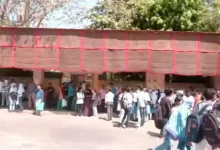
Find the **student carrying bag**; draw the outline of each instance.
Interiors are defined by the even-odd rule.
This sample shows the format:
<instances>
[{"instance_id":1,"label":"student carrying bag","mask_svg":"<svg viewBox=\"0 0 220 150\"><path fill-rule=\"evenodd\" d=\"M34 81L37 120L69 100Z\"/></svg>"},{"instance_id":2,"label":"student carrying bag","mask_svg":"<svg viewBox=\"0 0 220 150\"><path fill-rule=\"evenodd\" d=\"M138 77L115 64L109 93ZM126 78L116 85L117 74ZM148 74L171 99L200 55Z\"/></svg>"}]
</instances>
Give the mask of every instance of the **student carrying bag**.
<instances>
[{"instance_id":1,"label":"student carrying bag","mask_svg":"<svg viewBox=\"0 0 220 150\"><path fill-rule=\"evenodd\" d=\"M204 135L206 139L210 146L211 145L212 147L219 146L220 146L220 101L217 101L214 105L212 111L211 111L208 113L204 115L203 120L202 122Z\"/></svg>"},{"instance_id":2,"label":"student carrying bag","mask_svg":"<svg viewBox=\"0 0 220 150\"><path fill-rule=\"evenodd\" d=\"M207 108L212 105L210 104L206 104L198 113L194 113L190 115L189 116L187 119L186 125L186 129L185 133L186 135L187 141L195 143L199 143L204 137L203 135L202 120Z\"/></svg>"}]
</instances>

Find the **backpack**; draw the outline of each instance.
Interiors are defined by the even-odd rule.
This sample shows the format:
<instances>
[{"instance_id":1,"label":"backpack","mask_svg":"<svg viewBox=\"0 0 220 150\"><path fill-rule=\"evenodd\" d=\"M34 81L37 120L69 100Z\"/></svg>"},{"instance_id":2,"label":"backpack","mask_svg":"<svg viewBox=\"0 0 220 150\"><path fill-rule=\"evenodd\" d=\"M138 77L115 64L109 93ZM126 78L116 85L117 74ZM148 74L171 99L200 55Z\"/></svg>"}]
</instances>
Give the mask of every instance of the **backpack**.
<instances>
[{"instance_id":1,"label":"backpack","mask_svg":"<svg viewBox=\"0 0 220 150\"><path fill-rule=\"evenodd\" d=\"M212 111L211 111L208 113L204 115L203 120L202 122L204 135L206 139L209 144L209 145L213 146L220 145L220 101L217 101L214 105Z\"/></svg>"},{"instance_id":2,"label":"backpack","mask_svg":"<svg viewBox=\"0 0 220 150\"><path fill-rule=\"evenodd\" d=\"M125 95L126 94L124 94L121 99L121 106L123 109L127 109L129 106L128 100L127 99Z\"/></svg>"},{"instance_id":3,"label":"backpack","mask_svg":"<svg viewBox=\"0 0 220 150\"><path fill-rule=\"evenodd\" d=\"M195 143L199 143L204 138L203 134L202 125L202 119L206 110L210 105L211 107L211 104L206 104L198 113L194 113L188 116L186 124L186 129L185 133L187 140L187 141Z\"/></svg>"},{"instance_id":4,"label":"backpack","mask_svg":"<svg viewBox=\"0 0 220 150\"><path fill-rule=\"evenodd\" d=\"M163 129L164 125L165 125L162 112L162 108L160 104L158 104L155 106L156 110L155 117L154 124L155 122L155 127L159 129Z\"/></svg>"}]
</instances>

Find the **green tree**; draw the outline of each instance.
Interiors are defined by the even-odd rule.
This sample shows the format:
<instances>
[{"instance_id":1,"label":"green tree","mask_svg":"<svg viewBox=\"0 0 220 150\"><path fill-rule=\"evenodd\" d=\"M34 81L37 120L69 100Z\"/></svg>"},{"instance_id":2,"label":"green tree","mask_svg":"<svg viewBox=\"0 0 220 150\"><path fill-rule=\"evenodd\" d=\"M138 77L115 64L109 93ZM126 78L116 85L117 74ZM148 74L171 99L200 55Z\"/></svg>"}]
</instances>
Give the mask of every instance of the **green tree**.
<instances>
[{"instance_id":1,"label":"green tree","mask_svg":"<svg viewBox=\"0 0 220 150\"><path fill-rule=\"evenodd\" d=\"M91 21L90 28L102 28L100 29L107 28L116 29L149 30L164 30L187 31L194 31L203 30L202 14L206 11L204 3L202 0L114 0L108 1L110 0L105 0L100 2L88 12L88 17Z\"/></svg>"},{"instance_id":2,"label":"green tree","mask_svg":"<svg viewBox=\"0 0 220 150\"><path fill-rule=\"evenodd\" d=\"M83 10L80 8L80 4L83 0L80 1L76 0L0 0L0 26L21 27L46 27L50 19L54 19L58 20L62 23L63 22L67 23L66 22L65 20L76 20L79 16L78 14L74 15L71 10ZM61 16L57 15L57 11L59 13L61 10L63 14Z\"/></svg>"},{"instance_id":3,"label":"green tree","mask_svg":"<svg viewBox=\"0 0 220 150\"><path fill-rule=\"evenodd\" d=\"M211 0L207 1L207 4L208 8L206 12L206 13L203 14L203 17L204 21L203 19L205 30L205 31L216 32L220 32L220 1L218 0Z\"/></svg>"}]
</instances>

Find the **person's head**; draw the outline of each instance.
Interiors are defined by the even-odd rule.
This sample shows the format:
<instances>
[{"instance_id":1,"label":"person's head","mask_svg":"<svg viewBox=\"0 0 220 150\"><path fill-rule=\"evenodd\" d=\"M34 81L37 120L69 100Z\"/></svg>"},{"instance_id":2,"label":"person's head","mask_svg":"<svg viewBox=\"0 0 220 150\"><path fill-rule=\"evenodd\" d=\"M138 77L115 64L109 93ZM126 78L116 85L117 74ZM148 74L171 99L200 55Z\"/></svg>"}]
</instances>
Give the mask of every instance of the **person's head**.
<instances>
[{"instance_id":1,"label":"person's head","mask_svg":"<svg viewBox=\"0 0 220 150\"><path fill-rule=\"evenodd\" d=\"M164 92L164 93L166 97L170 97L173 93L173 89L170 87L169 87L165 89Z\"/></svg>"},{"instance_id":2,"label":"person's head","mask_svg":"<svg viewBox=\"0 0 220 150\"><path fill-rule=\"evenodd\" d=\"M92 89L92 93L96 93L97 95L97 90L96 89Z\"/></svg>"},{"instance_id":3,"label":"person's head","mask_svg":"<svg viewBox=\"0 0 220 150\"><path fill-rule=\"evenodd\" d=\"M110 84L109 82L109 86L112 87L115 85L111 82Z\"/></svg>"},{"instance_id":4,"label":"person's head","mask_svg":"<svg viewBox=\"0 0 220 150\"><path fill-rule=\"evenodd\" d=\"M141 91L143 91L143 86L141 85L139 85L137 89Z\"/></svg>"},{"instance_id":5,"label":"person's head","mask_svg":"<svg viewBox=\"0 0 220 150\"><path fill-rule=\"evenodd\" d=\"M52 86L52 83L50 82L49 81L48 86Z\"/></svg>"},{"instance_id":6,"label":"person's head","mask_svg":"<svg viewBox=\"0 0 220 150\"><path fill-rule=\"evenodd\" d=\"M202 94L201 93L196 91L192 91L191 95L193 96L195 100L201 100Z\"/></svg>"},{"instance_id":7,"label":"person's head","mask_svg":"<svg viewBox=\"0 0 220 150\"><path fill-rule=\"evenodd\" d=\"M82 92L83 90L84 89L80 86L78 89L78 92Z\"/></svg>"},{"instance_id":8,"label":"person's head","mask_svg":"<svg viewBox=\"0 0 220 150\"><path fill-rule=\"evenodd\" d=\"M12 79L11 78L10 83L15 83L15 81L16 80Z\"/></svg>"},{"instance_id":9,"label":"person's head","mask_svg":"<svg viewBox=\"0 0 220 150\"><path fill-rule=\"evenodd\" d=\"M16 84L12 84L12 87L15 88L16 88Z\"/></svg>"},{"instance_id":10,"label":"person's head","mask_svg":"<svg viewBox=\"0 0 220 150\"><path fill-rule=\"evenodd\" d=\"M160 93L160 89L157 89L157 92Z\"/></svg>"},{"instance_id":11,"label":"person's head","mask_svg":"<svg viewBox=\"0 0 220 150\"><path fill-rule=\"evenodd\" d=\"M86 89L90 89L90 83L86 83L85 87Z\"/></svg>"},{"instance_id":12,"label":"person's head","mask_svg":"<svg viewBox=\"0 0 220 150\"><path fill-rule=\"evenodd\" d=\"M216 90L216 96L219 100L220 96L220 90Z\"/></svg>"},{"instance_id":13,"label":"person's head","mask_svg":"<svg viewBox=\"0 0 220 150\"><path fill-rule=\"evenodd\" d=\"M102 89L105 89L105 85L102 85Z\"/></svg>"},{"instance_id":14,"label":"person's head","mask_svg":"<svg viewBox=\"0 0 220 150\"><path fill-rule=\"evenodd\" d=\"M180 106L183 102L183 98L180 96L176 96L175 100L174 101L174 106Z\"/></svg>"},{"instance_id":15,"label":"person's head","mask_svg":"<svg viewBox=\"0 0 220 150\"><path fill-rule=\"evenodd\" d=\"M41 88L41 84L38 84L37 87L38 90L42 89Z\"/></svg>"},{"instance_id":16,"label":"person's head","mask_svg":"<svg viewBox=\"0 0 220 150\"><path fill-rule=\"evenodd\" d=\"M126 92L129 92L127 93L131 92L131 88L129 87L127 87L126 90Z\"/></svg>"},{"instance_id":17,"label":"person's head","mask_svg":"<svg viewBox=\"0 0 220 150\"><path fill-rule=\"evenodd\" d=\"M4 82L6 84L8 84L8 79L5 79Z\"/></svg>"},{"instance_id":18,"label":"person's head","mask_svg":"<svg viewBox=\"0 0 220 150\"><path fill-rule=\"evenodd\" d=\"M204 95L204 96L206 100L210 100L214 101L216 96L216 90L211 88L209 88L205 90Z\"/></svg>"},{"instance_id":19,"label":"person's head","mask_svg":"<svg viewBox=\"0 0 220 150\"><path fill-rule=\"evenodd\" d=\"M110 88L107 89L109 90L107 91L112 92L112 89Z\"/></svg>"},{"instance_id":20,"label":"person's head","mask_svg":"<svg viewBox=\"0 0 220 150\"><path fill-rule=\"evenodd\" d=\"M185 96L181 93L178 93L177 91L176 96L184 98L182 97Z\"/></svg>"},{"instance_id":21,"label":"person's head","mask_svg":"<svg viewBox=\"0 0 220 150\"><path fill-rule=\"evenodd\" d=\"M185 90L184 94L185 94L186 97L190 97L191 96L191 92L189 90Z\"/></svg>"}]
</instances>

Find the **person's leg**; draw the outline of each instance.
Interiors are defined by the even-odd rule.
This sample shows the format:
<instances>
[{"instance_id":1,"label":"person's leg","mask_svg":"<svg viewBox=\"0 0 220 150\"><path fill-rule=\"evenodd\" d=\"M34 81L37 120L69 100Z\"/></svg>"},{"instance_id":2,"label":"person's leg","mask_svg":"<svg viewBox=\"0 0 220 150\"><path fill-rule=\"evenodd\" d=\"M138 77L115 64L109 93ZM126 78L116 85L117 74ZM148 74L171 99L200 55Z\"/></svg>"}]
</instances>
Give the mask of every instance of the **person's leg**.
<instances>
[{"instance_id":1,"label":"person's leg","mask_svg":"<svg viewBox=\"0 0 220 150\"><path fill-rule=\"evenodd\" d=\"M6 106L9 107L9 93L5 93L6 95L5 99L6 101Z\"/></svg>"},{"instance_id":2,"label":"person's leg","mask_svg":"<svg viewBox=\"0 0 220 150\"><path fill-rule=\"evenodd\" d=\"M131 110L133 108L128 108L127 113L126 125L128 128L129 120L130 122Z\"/></svg>"},{"instance_id":3,"label":"person's leg","mask_svg":"<svg viewBox=\"0 0 220 150\"><path fill-rule=\"evenodd\" d=\"M3 100L2 97L2 93L0 93L0 97L1 105Z\"/></svg>"},{"instance_id":4,"label":"person's leg","mask_svg":"<svg viewBox=\"0 0 220 150\"><path fill-rule=\"evenodd\" d=\"M79 116L80 114L80 104L76 104L76 116Z\"/></svg>"},{"instance_id":5,"label":"person's leg","mask_svg":"<svg viewBox=\"0 0 220 150\"><path fill-rule=\"evenodd\" d=\"M1 103L2 107L4 107L5 99L5 93L3 91L2 96L2 102Z\"/></svg>"},{"instance_id":6,"label":"person's leg","mask_svg":"<svg viewBox=\"0 0 220 150\"><path fill-rule=\"evenodd\" d=\"M24 107L23 109L23 97L19 97L19 107L20 111L23 111Z\"/></svg>"},{"instance_id":7,"label":"person's leg","mask_svg":"<svg viewBox=\"0 0 220 150\"><path fill-rule=\"evenodd\" d=\"M96 106L92 106L93 114L94 117L97 117L97 107Z\"/></svg>"},{"instance_id":8,"label":"person's leg","mask_svg":"<svg viewBox=\"0 0 220 150\"><path fill-rule=\"evenodd\" d=\"M74 97L72 97L72 104L71 109L74 113L76 110L76 98Z\"/></svg>"},{"instance_id":9,"label":"person's leg","mask_svg":"<svg viewBox=\"0 0 220 150\"><path fill-rule=\"evenodd\" d=\"M60 100L58 100L57 106L57 110L62 110L62 99Z\"/></svg>"},{"instance_id":10,"label":"person's leg","mask_svg":"<svg viewBox=\"0 0 220 150\"><path fill-rule=\"evenodd\" d=\"M98 109L96 105L95 108L95 117L98 117Z\"/></svg>"},{"instance_id":11,"label":"person's leg","mask_svg":"<svg viewBox=\"0 0 220 150\"><path fill-rule=\"evenodd\" d=\"M9 99L9 108L8 106L10 113L12 111L13 103L12 99L10 97Z\"/></svg>"},{"instance_id":12,"label":"person's leg","mask_svg":"<svg viewBox=\"0 0 220 150\"><path fill-rule=\"evenodd\" d=\"M71 111L73 99L73 96L69 96L71 97L68 97L68 110Z\"/></svg>"},{"instance_id":13,"label":"person's leg","mask_svg":"<svg viewBox=\"0 0 220 150\"><path fill-rule=\"evenodd\" d=\"M31 95L28 95L28 106L30 110L32 106L32 102Z\"/></svg>"},{"instance_id":14,"label":"person's leg","mask_svg":"<svg viewBox=\"0 0 220 150\"><path fill-rule=\"evenodd\" d=\"M121 108L120 113L120 121L121 125L124 117L124 113L125 113L124 109Z\"/></svg>"},{"instance_id":15,"label":"person's leg","mask_svg":"<svg viewBox=\"0 0 220 150\"><path fill-rule=\"evenodd\" d=\"M186 146L186 142L184 141L179 141L177 148L179 150L185 150ZM188 150L188 149L187 148L187 150Z\"/></svg>"},{"instance_id":16,"label":"person's leg","mask_svg":"<svg viewBox=\"0 0 220 150\"><path fill-rule=\"evenodd\" d=\"M145 108L141 108L141 126L144 126L145 120Z\"/></svg>"},{"instance_id":17,"label":"person's leg","mask_svg":"<svg viewBox=\"0 0 220 150\"><path fill-rule=\"evenodd\" d=\"M16 100L11 101L13 102L12 109L12 111L15 111L16 104Z\"/></svg>"},{"instance_id":18,"label":"person's leg","mask_svg":"<svg viewBox=\"0 0 220 150\"><path fill-rule=\"evenodd\" d=\"M83 114L83 104L80 104L79 107L79 115L82 116Z\"/></svg>"},{"instance_id":19,"label":"person's leg","mask_svg":"<svg viewBox=\"0 0 220 150\"><path fill-rule=\"evenodd\" d=\"M128 113L128 109L124 109L124 115L122 121L122 122L123 127Z\"/></svg>"},{"instance_id":20,"label":"person's leg","mask_svg":"<svg viewBox=\"0 0 220 150\"><path fill-rule=\"evenodd\" d=\"M163 143L155 148L154 150L172 150L172 147L170 139L167 133L164 138L164 139Z\"/></svg>"},{"instance_id":21,"label":"person's leg","mask_svg":"<svg viewBox=\"0 0 220 150\"><path fill-rule=\"evenodd\" d=\"M107 116L108 122L110 119L110 106L111 105L107 104Z\"/></svg>"},{"instance_id":22,"label":"person's leg","mask_svg":"<svg viewBox=\"0 0 220 150\"><path fill-rule=\"evenodd\" d=\"M114 105L112 105L114 104L110 105L110 120L112 120L113 114L113 109Z\"/></svg>"}]
</instances>

